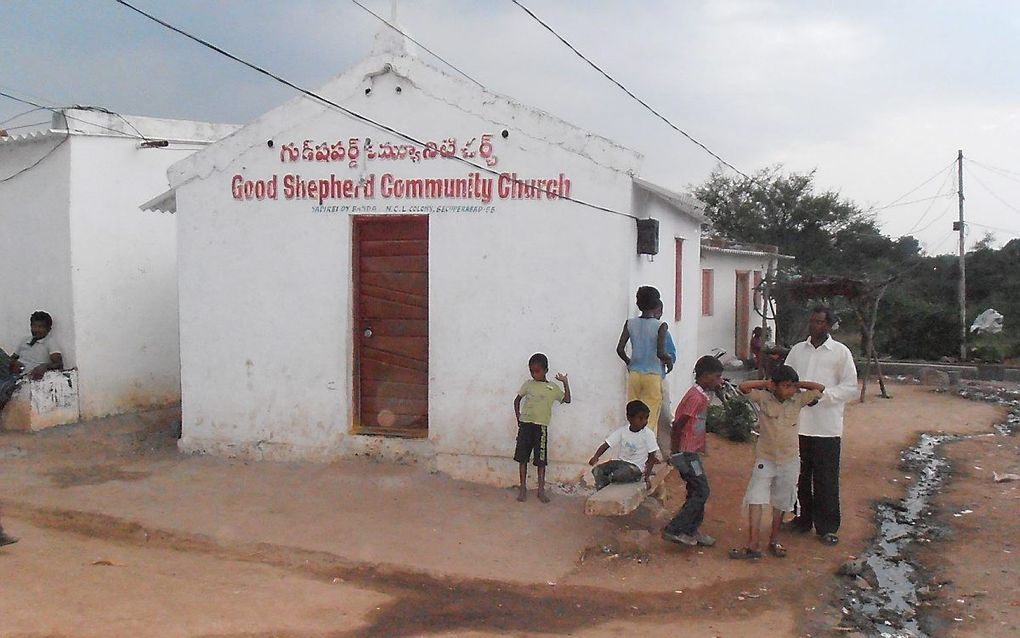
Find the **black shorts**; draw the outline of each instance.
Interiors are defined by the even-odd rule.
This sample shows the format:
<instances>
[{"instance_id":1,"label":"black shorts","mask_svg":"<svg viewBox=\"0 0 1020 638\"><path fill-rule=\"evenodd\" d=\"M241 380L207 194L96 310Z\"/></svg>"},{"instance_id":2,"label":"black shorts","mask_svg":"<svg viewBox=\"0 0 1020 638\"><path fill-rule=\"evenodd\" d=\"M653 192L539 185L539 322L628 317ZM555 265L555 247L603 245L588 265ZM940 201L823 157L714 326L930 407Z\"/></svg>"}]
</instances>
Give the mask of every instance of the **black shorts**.
<instances>
[{"instance_id":1,"label":"black shorts","mask_svg":"<svg viewBox=\"0 0 1020 638\"><path fill-rule=\"evenodd\" d=\"M529 458L533 456L534 466L543 467L547 465L547 426L533 423L519 422L514 460L520 463L528 463Z\"/></svg>"}]
</instances>

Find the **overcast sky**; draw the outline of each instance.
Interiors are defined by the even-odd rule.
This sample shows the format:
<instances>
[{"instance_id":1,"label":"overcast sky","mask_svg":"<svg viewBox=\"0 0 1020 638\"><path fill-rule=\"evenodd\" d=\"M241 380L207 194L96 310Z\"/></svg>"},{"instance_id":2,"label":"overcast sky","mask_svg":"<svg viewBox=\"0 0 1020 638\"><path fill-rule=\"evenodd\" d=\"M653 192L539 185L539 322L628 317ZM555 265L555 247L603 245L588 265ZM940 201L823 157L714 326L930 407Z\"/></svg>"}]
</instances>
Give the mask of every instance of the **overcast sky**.
<instances>
[{"instance_id":1,"label":"overcast sky","mask_svg":"<svg viewBox=\"0 0 1020 638\"><path fill-rule=\"evenodd\" d=\"M522 0L570 41L672 121L748 174L776 161L795 171L817 170L817 182L866 207L886 205L938 173L938 177L902 201L949 193L954 185L940 174L963 148L970 245L991 229L999 245L1020 233L1020 2L899 1L811 2L753 0L689 1ZM0 88L53 105L91 104L125 114L244 123L291 97L292 91L147 20L112 1L0 0ZM633 148L646 156L642 176L680 191L705 179L716 161L651 115L578 58L508 0L401 0L398 21L412 35L489 88ZM380 23L349 0L171 1L135 0L139 7L302 85L318 87L367 54ZM957 215L956 198L950 196L877 212L883 231L895 237L912 229L927 250L940 254L956 250L950 225ZM26 110L25 106L0 98L0 122ZM2 126L25 125L47 119L34 112ZM388 18L390 0L362 0Z\"/></svg>"}]
</instances>

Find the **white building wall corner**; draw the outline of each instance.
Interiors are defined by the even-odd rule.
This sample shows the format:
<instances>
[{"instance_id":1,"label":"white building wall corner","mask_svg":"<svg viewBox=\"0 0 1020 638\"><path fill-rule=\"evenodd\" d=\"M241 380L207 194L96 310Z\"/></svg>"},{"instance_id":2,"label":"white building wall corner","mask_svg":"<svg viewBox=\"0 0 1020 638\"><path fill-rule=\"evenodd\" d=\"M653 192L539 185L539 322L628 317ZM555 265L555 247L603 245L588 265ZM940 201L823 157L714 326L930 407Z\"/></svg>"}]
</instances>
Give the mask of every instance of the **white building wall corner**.
<instances>
[{"instance_id":1,"label":"white building wall corner","mask_svg":"<svg viewBox=\"0 0 1020 638\"><path fill-rule=\"evenodd\" d=\"M663 302L663 320L667 322L676 347L678 356L673 371L666 376L667 400L663 406L663 417L673 408L692 383L694 363L702 353L697 337L700 323L700 252L701 222L684 213L661 197L640 188L635 188L633 210L639 218L654 218L659 220L659 253L652 258L636 254L636 226L631 242L632 251L631 284L627 300L627 317L638 315L634 297L637 288L642 285L652 285L659 289ZM681 319L676 321L676 239L682 240L681 265Z\"/></svg>"},{"instance_id":2,"label":"white building wall corner","mask_svg":"<svg viewBox=\"0 0 1020 638\"><path fill-rule=\"evenodd\" d=\"M736 277L738 272L751 272L750 281L749 323L748 332L761 325L761 316L755 311L753 272L760 271L763 277L767 275L770 263L775 268L776 257L749 254L743 255L731 254L710 250L703 250L699 270L698 286L700 291L700 269L712 269L714 273L713 280L713 316L703 317L697 334L699 347L706 355L716 349L721 350L731 355L736 355ZM699 292L697 311L701 311L700 296ZM768 326L774 331L774 321L769 321Z\"/></svg>"},{"instance_id":3,"label":"white building wall corner","mask_svg":"<svg viewBox=\"0 0 1020 638\"><path fill-rule=\"evenodd\" d=\"M70 203L70 246L82 417L86 419L176 403L180 397L176 267L176 225L173 216L139 211L136 204L166 187L165 174L169 164L193 152L192 148L140 149L135 138L83 136L71 139Z\"/></svg>"},{"instance_id":4,"label":"white building wall corner","mask_svg":"<svg viewBox=\"0 0 1020 638\"><path fill-rule=\"evenodd\" d=\"M0 144L0 176L12 178L0 183L0 250L4 263L3 276L0 280L0 346L9 352L29 335L29 317L35 310L45 310L54 317L53 335L61 345L66 367L76 365L75 310L72 292L69 205L70 148L72 141L56 135L43 135L29 142L11 141Z\"/></svg>"}]
</instances>

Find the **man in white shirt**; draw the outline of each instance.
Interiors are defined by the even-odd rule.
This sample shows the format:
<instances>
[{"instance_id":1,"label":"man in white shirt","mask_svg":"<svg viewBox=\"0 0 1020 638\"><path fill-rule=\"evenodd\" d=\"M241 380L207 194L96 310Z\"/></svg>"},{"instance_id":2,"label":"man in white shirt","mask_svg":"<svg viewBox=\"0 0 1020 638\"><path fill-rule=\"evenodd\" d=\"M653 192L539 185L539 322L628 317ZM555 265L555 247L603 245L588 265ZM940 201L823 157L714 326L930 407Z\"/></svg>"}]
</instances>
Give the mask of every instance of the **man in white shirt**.
<instances>
[{"instance_id":1,"label":"man in white shirt","mask_svg":"<svg viewBox=\"0 0 1020 638\"><path fill-rule=\"evenodd\" d=\"M823 543L830 545L838 543L837 533L840 525L839 486L839 471L844 405L858 394L857 373L852 354L846 346L834 340L829 333L836 319L828 307L819 306L813 309L809 322L809 338L793 346L786 359L786 364L795 369L801 379L822 384L827 389L821 399L801 409L799 425L799 440L801 468L798 483L799 515L789 524L795 531L805 532L814 528Z\"/></svg>"},{"instance_id":2,"label":"man in white shirt","mask_svg":"<svg viewBox=\"0 0 1020 638\"><path fill-rule=\"evenodd\" d=\"M0 410L13 393L22 377L27 375L34 380L40 379L49 370L61 370L63 365L61 348L50 335L53 322L52 318L47 312L37 311L30 316L30 327L31 337L19 344L16 350L9 358L1 357L7 361L7 370L0 370ZM7 534L0 523L0 546L16 543L18 539Z\"/></svg>"},{"instance_id":3,"label":"man in white shirt","mask_svg":"<svg viewBox=\"0 0 1020 638\"><path fill-rule=\"evenodd\" d=\"M0 371L0 410L12 395L24 375L38 381L49 370L61 370L63 366L61 347L51 335L53 320L47 312L37 311L30 318L30 337L18 345L14 353L8 358L0 357L6 360L6 369Z\"/></svg>"}]
</instances>

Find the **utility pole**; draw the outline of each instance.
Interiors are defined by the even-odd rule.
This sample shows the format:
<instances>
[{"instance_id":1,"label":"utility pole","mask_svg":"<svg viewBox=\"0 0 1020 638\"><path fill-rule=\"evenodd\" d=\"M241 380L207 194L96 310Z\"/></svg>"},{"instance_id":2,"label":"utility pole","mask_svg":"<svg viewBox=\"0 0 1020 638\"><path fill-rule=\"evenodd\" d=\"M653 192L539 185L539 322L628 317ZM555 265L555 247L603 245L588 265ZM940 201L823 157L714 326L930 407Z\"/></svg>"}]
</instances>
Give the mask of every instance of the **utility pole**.
<instances>
[{"instance_id":1,"label":"utility pole","mask_svg":"<svg viewBox=\"0 0 1020 638\"><path fill-rule=\"evenodd\" d=\"M963 178L963 153L961 148L958 152L958 191L959 221L954 225L959 234L959 267L960 271L959 284L959 311L961 327L960 360L965 361L967 356L966 289L965 244L964 201Z\"/></svg>"}]
</instances>

